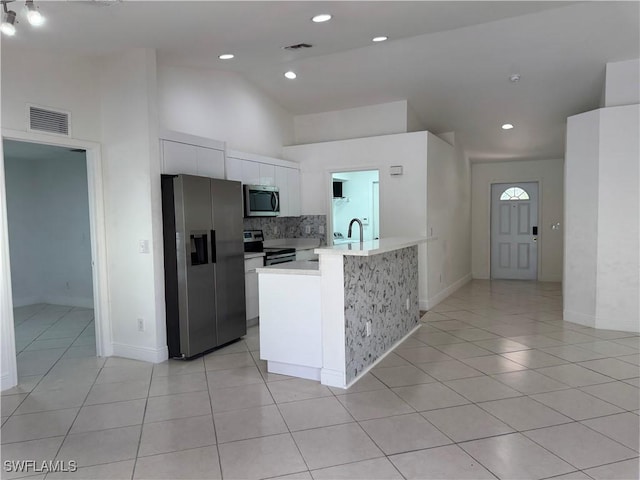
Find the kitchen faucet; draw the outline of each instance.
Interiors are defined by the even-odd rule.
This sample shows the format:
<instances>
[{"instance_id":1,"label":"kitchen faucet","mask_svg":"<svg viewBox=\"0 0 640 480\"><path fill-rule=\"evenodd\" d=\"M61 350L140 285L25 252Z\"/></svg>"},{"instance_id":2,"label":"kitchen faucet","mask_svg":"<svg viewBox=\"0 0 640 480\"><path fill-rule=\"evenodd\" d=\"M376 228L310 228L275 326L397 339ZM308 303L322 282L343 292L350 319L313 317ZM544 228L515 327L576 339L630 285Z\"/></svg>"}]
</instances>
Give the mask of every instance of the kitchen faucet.
<instances>
[{"instance_id":1,"label":"kitchen faucet","mask_svg":"<svg viewBox=\"0 0 640 480\"><path fill-rule=\"evenodd\" d=\"M360 241L362 244L363 240L363 225L360 219L356 218L354 218L350 221L348 229L348 238L351 238L352 232L352 226L354 222L357 222L359 225Z\"/></svg>"}]
</instances>

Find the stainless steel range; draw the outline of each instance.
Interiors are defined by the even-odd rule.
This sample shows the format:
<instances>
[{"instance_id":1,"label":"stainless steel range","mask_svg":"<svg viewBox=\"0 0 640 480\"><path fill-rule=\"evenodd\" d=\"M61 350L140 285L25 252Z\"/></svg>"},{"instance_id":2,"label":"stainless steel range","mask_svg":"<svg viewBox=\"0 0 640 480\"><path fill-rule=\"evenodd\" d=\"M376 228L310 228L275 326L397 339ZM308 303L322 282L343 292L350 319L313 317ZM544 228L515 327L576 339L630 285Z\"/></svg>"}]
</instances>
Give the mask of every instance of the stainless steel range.
<instances>
[{"instance_id":1,"label":"stainless steel range","mask_svg":"<svg viewBox=\"0 0 640 480\"><path fill-rule=\"evenodd\" d=\"M263 247L264 236L262 230L244 230L244 242L245 252L265 252L265 266L273 265L295 261L296 257L296 252L295 248L277 247Z\"/></svg>"}]
</instances>

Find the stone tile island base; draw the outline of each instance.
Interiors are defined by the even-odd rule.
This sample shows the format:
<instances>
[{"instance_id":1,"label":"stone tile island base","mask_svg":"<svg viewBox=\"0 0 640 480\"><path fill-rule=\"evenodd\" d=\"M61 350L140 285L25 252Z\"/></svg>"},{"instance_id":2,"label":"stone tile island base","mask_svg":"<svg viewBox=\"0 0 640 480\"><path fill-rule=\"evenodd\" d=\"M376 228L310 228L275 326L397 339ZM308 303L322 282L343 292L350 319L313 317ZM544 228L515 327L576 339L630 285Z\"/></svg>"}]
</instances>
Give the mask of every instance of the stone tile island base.
<instances>
[{"instance_id":1,"label":"stone tile island base","mask_svg":"<svg viewBox=\"0 0 640 480\"><path fill-rule=\"evenodd\" d=\"M418 244L426 239L391 238L315 249L320 262L293 262L259 269L260 323L260 357L267 361L268 372L319 380L325 385L346 388L365 373L399 343L419 327L418 284Z\"/></svg>"}]
</instances>

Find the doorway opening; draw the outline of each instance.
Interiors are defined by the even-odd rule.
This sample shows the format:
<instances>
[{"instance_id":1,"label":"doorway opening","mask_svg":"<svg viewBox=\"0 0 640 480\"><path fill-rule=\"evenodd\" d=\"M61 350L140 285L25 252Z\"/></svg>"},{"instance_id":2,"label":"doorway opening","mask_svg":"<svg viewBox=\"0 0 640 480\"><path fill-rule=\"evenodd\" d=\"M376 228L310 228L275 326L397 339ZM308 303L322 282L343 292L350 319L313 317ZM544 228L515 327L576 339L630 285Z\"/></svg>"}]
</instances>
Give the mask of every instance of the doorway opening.
<instances>
[{"instance_id":1,"label":"doorway opening","mask_svg":"<svg viewBox=\"0 0 640 480\"><path fill-rule=\"evenodd\" d=\"M362 240L363 241L379 239L379 170L362 170L360 171L349 171L335 172L331 173L332 189L332 235L334 245ZM348 238L349 225L352 219L358 219L362 224L363 239L359 238L359 227L357 223L353 225L351 238Z\"/></svg>"},{"instance_id":2,"label":"doorway opening","mask_svg":"<svg viewBox=\"0 0 640 480\"><path fill-rule=\"evenodd\" d=\"M491 243L491 279L498 279L537 280L538 266L538 182L526 182L524 183L503 183L491 185L491 219L490 223Z\"/></svg>"},{"instance_id":3,"label":"doorway opening","mask_svg":"<svg viewBox=\"0 0 640 480\"><path fill-rule=\"evenodd\" d=\"M93 308L93 291L86 154L84 150L5 140L4 145L7 209L15 333L15 341L19 379L43 374L62 357L96 356L96 341Z\"/></svg>"}]
</instances>

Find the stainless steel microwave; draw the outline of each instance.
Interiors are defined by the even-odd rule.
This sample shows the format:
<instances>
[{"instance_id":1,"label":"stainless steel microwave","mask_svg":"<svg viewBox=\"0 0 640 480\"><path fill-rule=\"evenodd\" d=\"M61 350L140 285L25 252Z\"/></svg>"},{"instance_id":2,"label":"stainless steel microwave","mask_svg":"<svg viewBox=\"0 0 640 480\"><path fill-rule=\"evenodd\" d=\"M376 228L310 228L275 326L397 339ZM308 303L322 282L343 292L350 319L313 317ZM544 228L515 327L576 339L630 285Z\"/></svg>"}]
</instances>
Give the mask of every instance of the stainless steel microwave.
<instances>
[{"instance_id":1,"label":"stainless steel microwave","mask_svg":"<svg viewBox=\"0 0 640 480\"><path fill-rule=\"evenodd\" d=\"M261 185L244 185L244 201L245 217L276 216L280 214L280 203L278 187Z\"/></svg>"}]
</instances>

